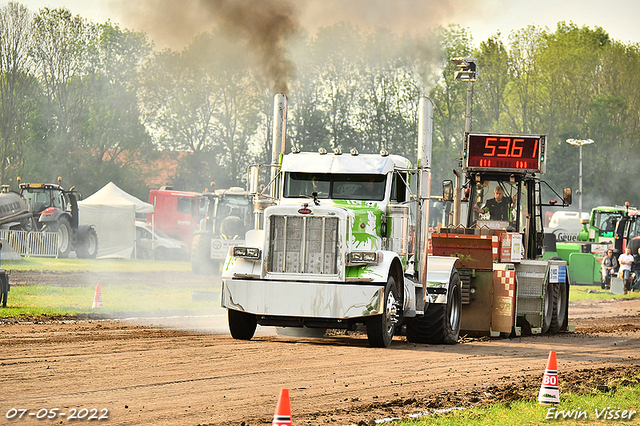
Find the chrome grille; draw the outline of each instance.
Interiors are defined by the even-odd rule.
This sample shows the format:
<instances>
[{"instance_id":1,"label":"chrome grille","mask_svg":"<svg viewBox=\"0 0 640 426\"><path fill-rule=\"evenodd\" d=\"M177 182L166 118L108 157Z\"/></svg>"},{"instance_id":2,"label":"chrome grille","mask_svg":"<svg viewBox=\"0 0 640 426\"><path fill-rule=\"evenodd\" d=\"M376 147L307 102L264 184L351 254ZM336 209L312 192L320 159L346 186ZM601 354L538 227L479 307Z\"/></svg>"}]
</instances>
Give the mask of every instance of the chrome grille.
<instances>
[{"instance_id":1,"label":"chrome grille","mask_svg":"<svg viewBox=\"0 0 640 426\"><path fill-rule=\"evenodd\" d=\"M279 273L336 275L338 271L337 265L339 257L338 237L339 219L334 217L296 216L271 216L269 227L270 232L268 272Z\"/></svg>"}]
</instances>

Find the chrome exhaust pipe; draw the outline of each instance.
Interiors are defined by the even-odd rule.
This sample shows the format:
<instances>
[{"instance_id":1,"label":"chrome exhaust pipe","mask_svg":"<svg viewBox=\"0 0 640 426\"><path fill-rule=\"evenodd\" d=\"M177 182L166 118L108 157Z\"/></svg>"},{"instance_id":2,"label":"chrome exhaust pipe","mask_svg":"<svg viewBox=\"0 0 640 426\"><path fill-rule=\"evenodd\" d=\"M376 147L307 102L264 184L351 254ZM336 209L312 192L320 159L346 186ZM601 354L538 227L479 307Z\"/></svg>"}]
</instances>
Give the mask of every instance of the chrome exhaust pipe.
<instances>
[{"instance_id":1,"label":"chrome exhaust pipe","mask_svg":"<svg viewBox=\"0 0 640 426\"><path fill-rule=\"evenodd\" d=\"M276 180L281 162L281 156L285 153L286 137L287 101L286 95L279 93L274 96L274 111L273 124L272 147L271 170L271 179L272 183L271 188L270 195L275 198L279 196L278 191L280 185Z\"/></svg>"},{"instance_id":2,"label":"chrome exhaust pipe","mask_svg":"<svg viewBox=\"0 0 640 426\"><path fill-rule=\"evenodd\" d=\"M432 146L433 118L433 103L428 97L421 97L419 107L418 157L418 205L416 221L416 252L415 254L418 280L423 284L425 302L426 297L428 242L428 230L430 187L430 170Z\"/></svg>"}]
</instances>

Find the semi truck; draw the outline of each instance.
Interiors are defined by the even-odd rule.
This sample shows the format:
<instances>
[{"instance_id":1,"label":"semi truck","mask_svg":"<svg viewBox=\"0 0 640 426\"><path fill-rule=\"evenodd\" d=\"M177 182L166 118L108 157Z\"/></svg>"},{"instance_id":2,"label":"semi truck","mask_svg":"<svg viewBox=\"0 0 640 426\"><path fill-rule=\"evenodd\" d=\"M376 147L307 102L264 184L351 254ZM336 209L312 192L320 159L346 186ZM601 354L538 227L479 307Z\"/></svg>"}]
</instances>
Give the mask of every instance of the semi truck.
<instances>
[{"instance_id":1,"label":"semi truck","mask_svg":"<svg viewBox=\"0 0 640 426\"><path fill-rule=\"evenodd\" d=\"M275 97L272 160L270 165L249 167L250 193L254 195L255 227L247 232L245 244L231 246L223 266L221 305L228 310L228 323L232 338L250 340L258 326L358 329L364 326L370 347L389 347L395 334L405 333L409 342L455 344L462 328L486 334L516 331L516 320L520 318L534 331L558 331L566 327L568 288L560 289L560 282L566 286L566 264L561 261L537 261L542 247L539 181L533 174L544 166L545 137L536 137L537 151L517 140L509 152L532 157L526 161L515 159L509 167L467 167L467 186L480 197L488 183L508 183L514 195L522 197L515 214L526 218L511 224L487 220L432 235L434 256L428 255L432 120L433 106L428 98L420 98L417 162L391 154L384 149L378 154L360 154L355 148L344 154L340 149L304 153L294 144L291 153L284 155L286 112L286 98L280 94ZM264 166L271 170L271 180L262 192L258 192L258 179ZM452 201L453 185L447 185L446 201ZM498 262L498 249L510 253ZM493 151L501 153L504 147L496 146Z\"/></svg>"}]
</instances>

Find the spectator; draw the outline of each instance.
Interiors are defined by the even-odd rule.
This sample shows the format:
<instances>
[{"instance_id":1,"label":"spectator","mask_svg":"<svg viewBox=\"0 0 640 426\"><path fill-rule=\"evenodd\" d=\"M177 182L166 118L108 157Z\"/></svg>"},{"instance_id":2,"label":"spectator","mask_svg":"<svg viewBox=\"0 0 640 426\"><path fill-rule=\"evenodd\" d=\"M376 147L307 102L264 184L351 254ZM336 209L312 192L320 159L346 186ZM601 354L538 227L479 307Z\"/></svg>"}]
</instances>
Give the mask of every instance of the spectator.
<instances>
[{"instance_id":1,"label":"spectator","mask_svg":"<svg viewBox=\"0 0 640 426\"><path fill-rule=\"evenodd\" d=\"M631 289L631 285L632 283L630 278L631 270L632 266L634 262L634 258L631 254L631 251L629 247L627 247L624 254L620 256L618 260L620 264L620 271L623 273L622 278L624 282L624 292L625 296Z\"/></svg>"},{"instance_id":2,"label":"spectator","mask_svg":"<svg viewBox=\"0 0 640 426\"><path fill-rule=\"evenodd\" d=\"M478 213L489 213L490 220L499 221L511 221L511 207L512 205L510 197L504 197L504 191L500 185L497 185L494 190L494 198L488 200L481 209L478 205L474 205L474 210Z\"/></svg>"},{"instance_id":3,"label":"spectator","mask_svg":"<svg viewBox=\"0 0 640 426\"><path fill-rule=\"evenodd\" d=\"M613 257L613 249L608 249L607 253L602 262L602 278L601 289L610 289L610 284L611 276L615 273L618 267L618 263L615 257Z\"/></svg>"}]
</instances>

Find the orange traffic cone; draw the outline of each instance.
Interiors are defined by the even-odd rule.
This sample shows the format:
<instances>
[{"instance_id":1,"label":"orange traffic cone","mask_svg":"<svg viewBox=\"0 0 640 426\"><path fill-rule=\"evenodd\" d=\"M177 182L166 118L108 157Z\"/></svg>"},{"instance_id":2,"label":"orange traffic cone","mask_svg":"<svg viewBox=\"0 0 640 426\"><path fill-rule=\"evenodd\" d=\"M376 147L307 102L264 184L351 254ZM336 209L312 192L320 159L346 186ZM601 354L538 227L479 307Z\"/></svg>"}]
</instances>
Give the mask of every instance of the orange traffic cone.
<instances>
[{"instance_id":1,"label":"orange traffic cone","mask_svg":"<svg viewBox=\"0 0 640 426\"><path fill-rule=\"evenodd\" d=\"M558 379L556 355L556 351L550 351L547 366L543 378L542 384L539 392L538 399L539 403L544 405L553 404L559 404L559 394Z\"/></svg>"},{"instance_id":2,"label":"orange traffic cone","mask_svg":"<svg viewBox=\"0 0 640 426\"><path fill-rule=\"evenodd\" d=\"M292 426L289 393L289 389L281 389L281 391L277 403L272 424L272 426Z\"/></svg>"},{"instance_id":3,"label":"orange traffic cone","mask_svg":"<svg viewBox=\"0 0 640 426\"><path fill-rule=\"evenodd\" d=\"M95 291L93 303L92 308L102 308L102 303L101 290L100 283L98 283L96 287L96 291Z\"/></svg>"}]
</instances>

